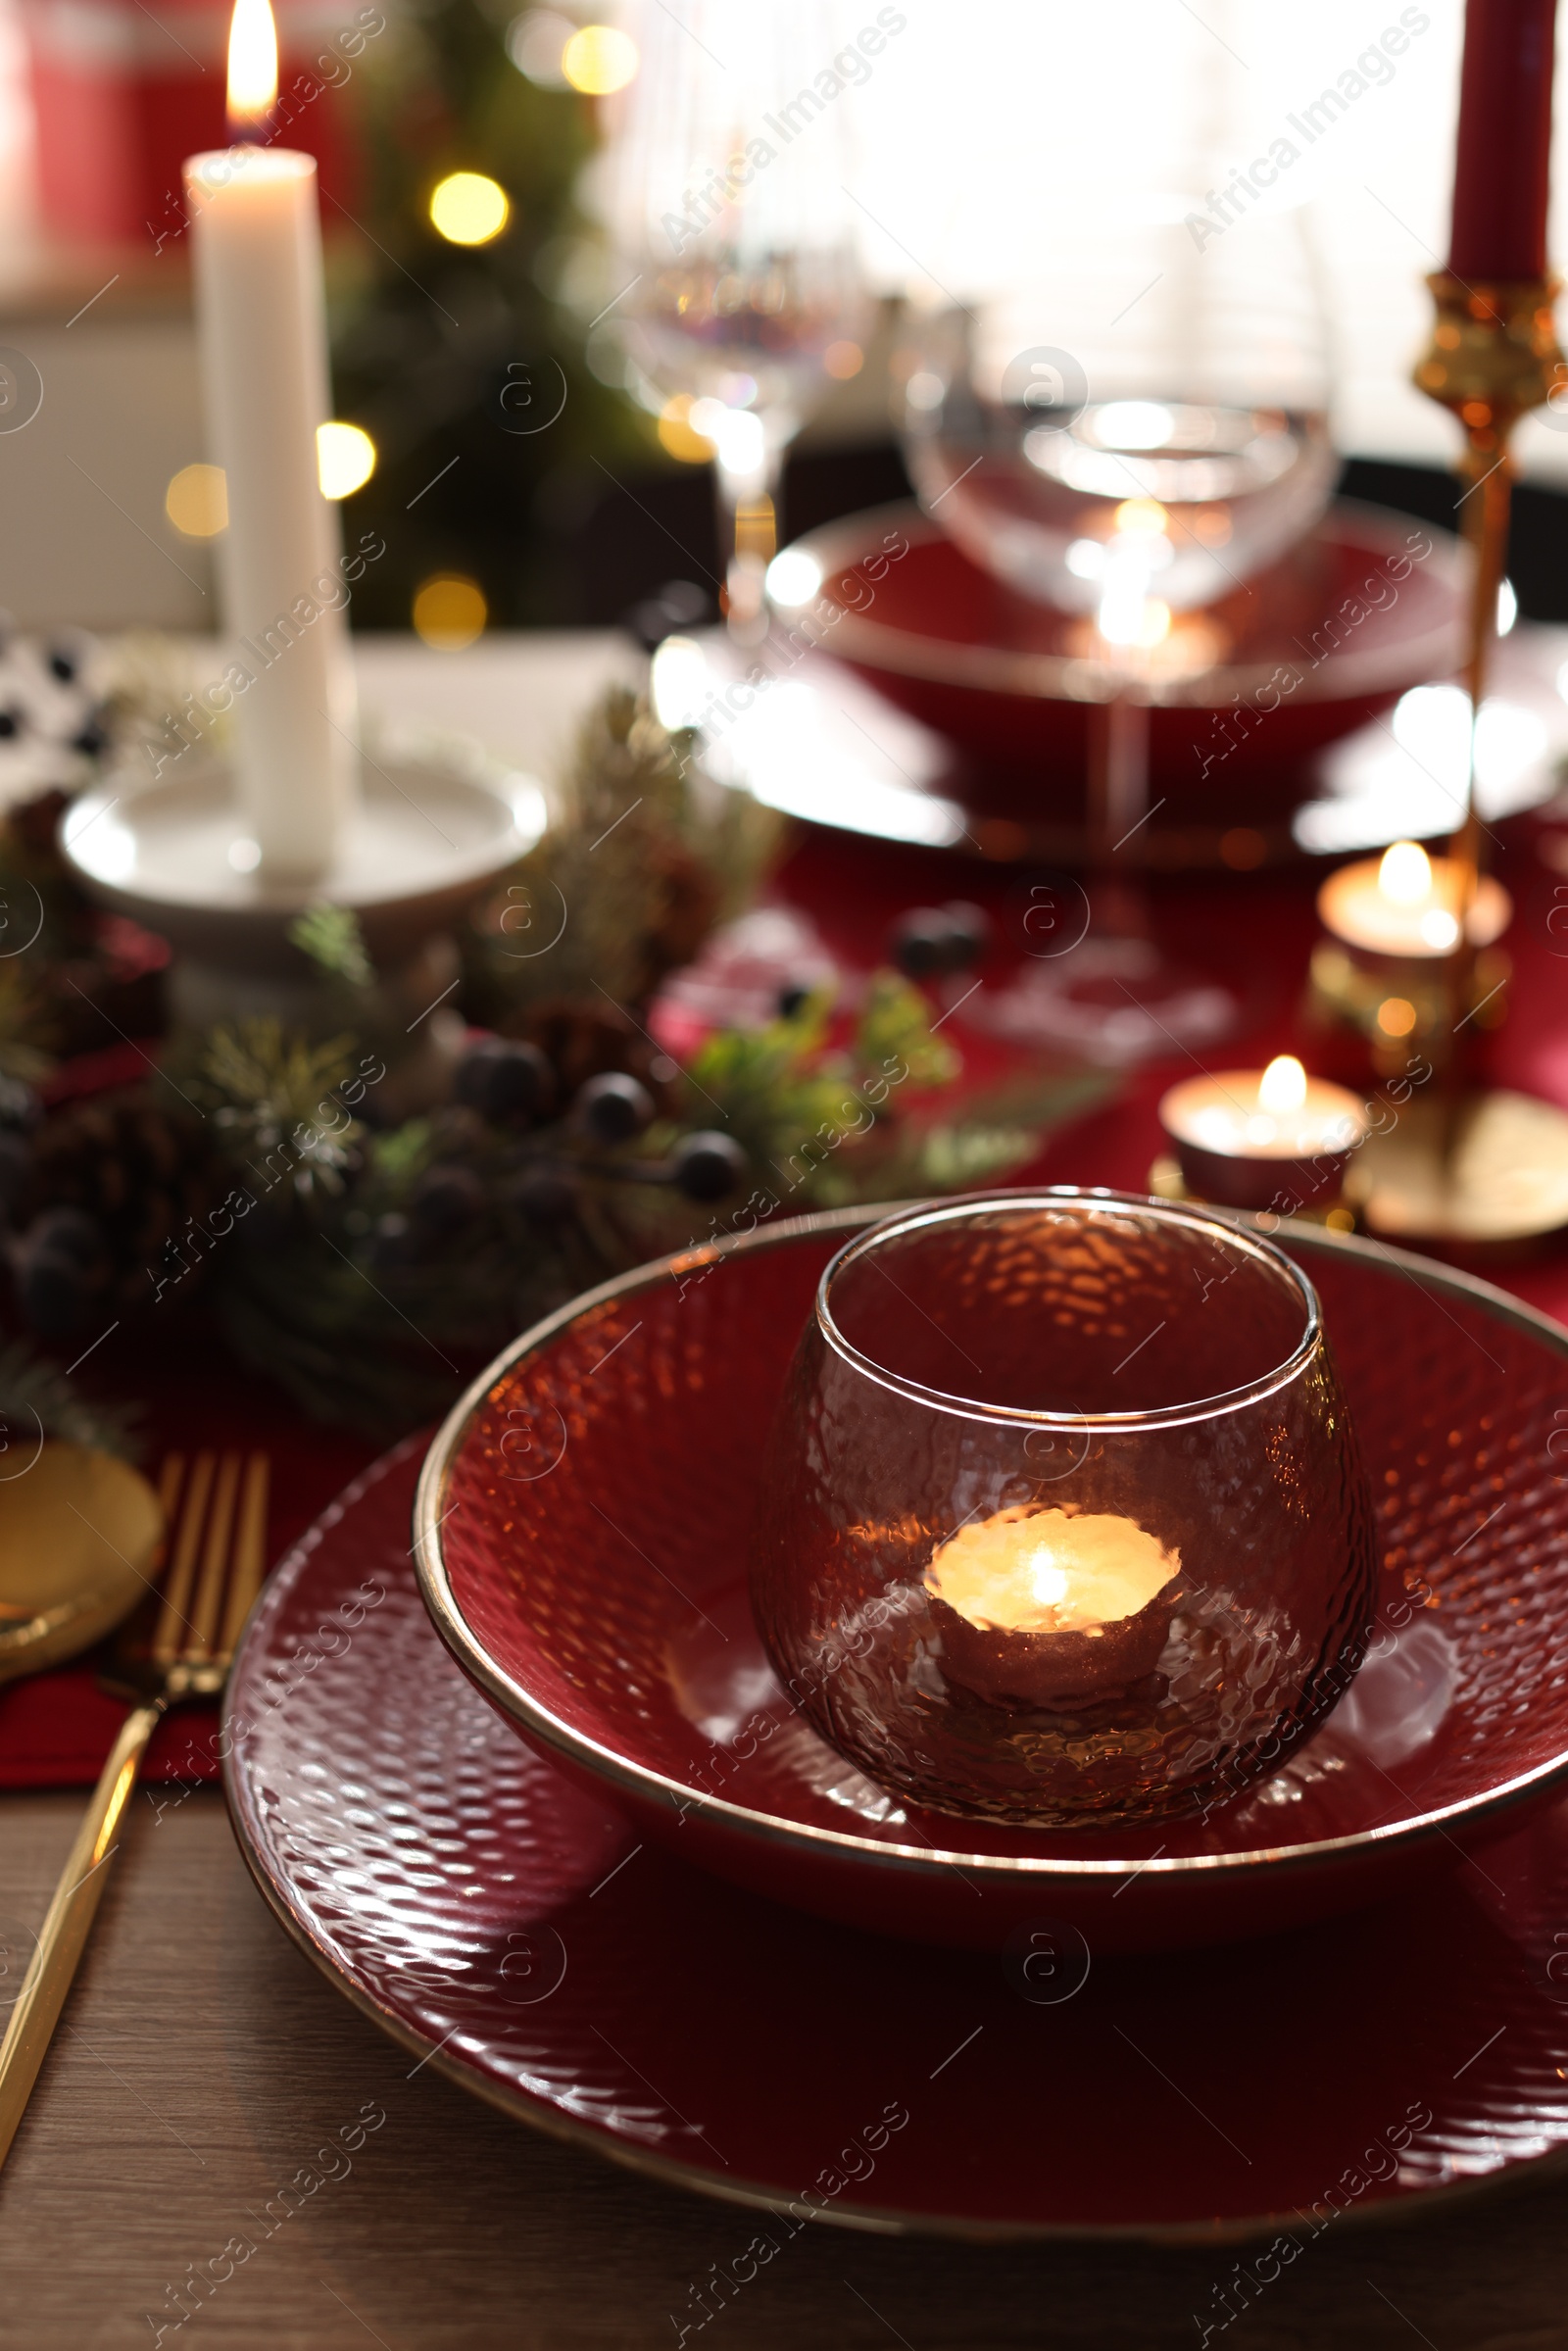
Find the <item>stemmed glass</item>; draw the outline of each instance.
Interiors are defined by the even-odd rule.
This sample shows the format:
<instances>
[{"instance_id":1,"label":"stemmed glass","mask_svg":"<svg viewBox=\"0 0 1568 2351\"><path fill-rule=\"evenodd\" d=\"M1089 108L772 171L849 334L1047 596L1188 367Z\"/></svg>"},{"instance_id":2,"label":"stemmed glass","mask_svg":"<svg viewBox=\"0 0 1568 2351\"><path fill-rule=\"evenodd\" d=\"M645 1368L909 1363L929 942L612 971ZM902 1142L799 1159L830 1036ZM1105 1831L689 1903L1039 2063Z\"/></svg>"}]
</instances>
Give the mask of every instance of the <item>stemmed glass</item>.
<instances>
[{"instance_id":1,"label":"stemmed glass","mask_svg":"<svg viewBox=\"0 0 1568 2351\"><path fill-rule=\"evenodd\" d=\"M1149 816L1149 708L1222 658L1225 638L1207 607L1245 585L1312 528L1331 495L1337 465L1326 426L1325 327L1298 211L1245 212L1220 230L1200 200L1120 187L1086 191L1083 233L1042 237L1039 263L1024 281L915 314L903 363L905 437L910 472L925 508L973 560L1024 595L1073 617L1069 635L1089 723L1089 847L1096 934L1059 971L1038 974L1041 1017L1114 1057L1117 1038L1155 1052L1214 1035L1225 1022L1224 1001L1164 963L1152 947L1139 871ZM1142 1026L1127 1011L1131 1001L1150 1016Z\"/></svg>"},{"instance_id":2,"label":"stemmed glass","mask_svg":"<svg viewBox=\"0 0 1568 2351\"><path fill-rule=\"evenodd\" d=\"M1347 1689L1368 1639L1376 1558L1369 1493L1309 1281L1273 1246L1200 1212L1120 1196L1060 1191L971 1199L906 1211L848 1244L824 1272L772 1435L754 1536L753 1608L779 1679L819 1734L885 1788L939 1811L1040 1825L1106 1825L1189 1814L1241 1791L1275 1765Z\"/></svg>"},{"instance_id":3,"label":"stemmed glass","mask_svg":"<svg viewBox=\"0 0 1568 2351\"><path fill-rule=\"evenodd\" d=\"M854 366L871 315L844 191L850 124L845 88L835 69L835 12L829 0L683 0L678 12L651 0L637 20L642 68L620 104L613 131L606 208L625 289L610 314L628 362L655 395L651 407L683 396L685 422L712 447L727 544L726 604L732 634L753 642L766 630L764 576L776 544L777 487L785 450L832 381L830 354L842 369Z\"/></svg>"}]
</instances>

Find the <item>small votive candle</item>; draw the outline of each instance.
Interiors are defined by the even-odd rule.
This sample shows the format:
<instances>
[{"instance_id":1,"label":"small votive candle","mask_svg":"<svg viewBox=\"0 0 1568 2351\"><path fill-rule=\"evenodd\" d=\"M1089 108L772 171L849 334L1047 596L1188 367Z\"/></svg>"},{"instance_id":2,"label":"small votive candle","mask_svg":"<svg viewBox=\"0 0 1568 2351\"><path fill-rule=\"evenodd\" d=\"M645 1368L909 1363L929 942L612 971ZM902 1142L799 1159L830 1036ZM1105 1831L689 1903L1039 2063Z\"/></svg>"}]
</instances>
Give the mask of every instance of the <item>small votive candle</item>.
<instances>
[{"instance_id":1,"label":"small votive candle","mask_svg":"<svg viewBox=\"0 0 1568 2351\"><path fill-rule=\"evenodd\" d=\"M1322 885L1316 905L1326 932L1312 955L1312 994L1317 1012L1359 1031L1370 1046L1373 1068L1387 1077L1413 1052L1441 1044L1452 1027L1454 968L1467 872L1459 859L1431 856L1416 842L1393 843L1380 859L1366 858L1341 868ZM1505 950L1496 944L1512 919L1512 901L1494 878L1477 876L1465 925L1472 954L1466 979L1471 1016L1478 1027L1494 1027L1504 1016L1510 965Z\"/></svg>"},{"instance_id":2,"label":"small votive candle","mask_svg":"<svg viewBox=\"0 0 1568 2351\"><path fill-rule=\"evenodd\" d=\"M933 1552L922 1581L936 1603L948 1677L990 1702L1052 1707L1109 1695L1146 1680L1158 1666L1180 1592L1181 1555L1125 1515L1025 1505L1008 1508L960 1529Z\"/></svg>"},{"instance_id":3,"label":"small votive candle","mask_svg":"<svg viewBox=\"0 0 1568 2351\"><path fill-rule=\"evenodd\" d=\"M1166 1093L1159 1105L1159 1119L1176 1152L1185 1186L1196 1198L1239 1209L1266 1210L1288 1195L1300 1206L1330 1206L1339 1198L1345 1167L1369 1129L1365 1105L1345 1088L1308 1076L1298 1059L1282 1054L1261 1070L1206 1074L1183 1081Z\"/></svg>"},{"instance_id":4,"label":"small votive candle","mask_svg":"<svg viewBox=\"0 0 1568 2351\"><path fill-rule=\"evenodd\" d=\"M1368 858L1350 863L1334 872L1321 887L1316 906L1325 929L1347 946L1367 955L1400 960L1427 960L1450 955L1460 939L1459 908L1464 870L1459 859L1432 857L1416 842L1393 843L1380 859ZM1477 879L1467 926L1471 946L1482 949L1494 943L1512 918L1512 904L1506 891L1491 876Z\"/></svg>"}]
</instances>

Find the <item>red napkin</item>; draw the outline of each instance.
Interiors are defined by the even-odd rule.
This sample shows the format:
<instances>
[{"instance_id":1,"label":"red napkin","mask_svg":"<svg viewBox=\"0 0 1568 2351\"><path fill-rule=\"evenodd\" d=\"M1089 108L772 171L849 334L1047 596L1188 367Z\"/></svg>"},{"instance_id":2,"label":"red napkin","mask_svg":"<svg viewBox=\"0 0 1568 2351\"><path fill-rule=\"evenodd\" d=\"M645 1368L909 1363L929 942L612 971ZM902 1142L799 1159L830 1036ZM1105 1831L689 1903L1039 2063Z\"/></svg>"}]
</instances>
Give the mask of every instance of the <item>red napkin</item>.
<instances>
[{"instance_id":1,"label":"red napkin","mask_svg":"<svg viewBox=\"0 0 1568 2351\"><path fill-rule=\"evenodd\" d=\"M94 1356L92 1388L106 1397L134 1396L145 1404L146 1470L153 1477L165 1452L209 1447L267 1451L271 1461L268 1557L276 1561L344 1487L381 1448L361 1437L305 1422L278 1389L234 1369L220 1339L196 1312L160 1328L161 1308L132 1330L118 1332ZM0 1788L89 1785L96 1779L124 1716L124 1705L97 1689L94 1656L0 1687ZM188 1706L174 1710L154 1734L143 1774L151 1781L212 1781L219 1778L217 1706Z\"/></svg>"}]
</instances>

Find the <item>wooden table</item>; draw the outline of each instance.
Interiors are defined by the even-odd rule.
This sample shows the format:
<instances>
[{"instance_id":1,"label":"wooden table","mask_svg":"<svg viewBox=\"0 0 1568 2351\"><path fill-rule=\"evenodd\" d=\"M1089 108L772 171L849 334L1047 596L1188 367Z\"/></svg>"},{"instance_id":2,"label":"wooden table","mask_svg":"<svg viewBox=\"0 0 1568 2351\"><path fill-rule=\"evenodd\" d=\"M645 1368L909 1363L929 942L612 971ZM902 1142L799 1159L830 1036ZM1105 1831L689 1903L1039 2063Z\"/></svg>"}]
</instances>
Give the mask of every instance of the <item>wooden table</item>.
<instances>
[{"instance_id":1,"label":"wooden table","mask_svg":"<svg viewBox=\"0 0 1568 2351\"><path fill-rule=\"evenodd\" d=\"M218 1794L202 1791L156 1817L153 1796L139 1796L84 1969L0 2184L0 2340L20 2351L128 2351L162 2341L303 2351L472 2351L495 2344L552 2351L671 2351L708 2267L733 2250L736 2216L720 2205L655 2184L529 2132L424 2070L349 2007L283 1935L249 1881ZM1224 2251L1111 2246L989 2249L869 2237L825 2227L808 2231L688 2343L854 2351L1051 2345L1193 2346L1232 2264ZM1442 2351L1568 2351L1568 2179L1403 2223L1327 2233L1227 2333L1245 2351L1355 2351L1426 2342ZM0 1798L0 1924L36 1925L69 1841L78 1799L51 1794ZM175 2289L190 2263L207 2264L324 2143L368 2110L386 2116L350 2159L322 2157L318 2172L339 2171L175 2331Z\"/></svg>"}]
</instances>

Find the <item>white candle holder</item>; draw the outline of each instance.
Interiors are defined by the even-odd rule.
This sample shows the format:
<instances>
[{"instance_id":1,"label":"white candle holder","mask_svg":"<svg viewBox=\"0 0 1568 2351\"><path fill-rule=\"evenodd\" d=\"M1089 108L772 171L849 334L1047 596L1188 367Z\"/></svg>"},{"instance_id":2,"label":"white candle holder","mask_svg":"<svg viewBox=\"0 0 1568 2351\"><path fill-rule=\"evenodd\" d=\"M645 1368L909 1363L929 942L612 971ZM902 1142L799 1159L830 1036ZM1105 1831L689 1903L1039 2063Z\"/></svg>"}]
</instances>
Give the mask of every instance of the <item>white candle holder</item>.
<instances>
[{"instance_id":1,"label":"white candle holder","mask_svg":"<svg viewBox=\"0 0 1568 2351\"><path fill-rule=\"evenodd\" d=\"M533 777L504 768L464 743L422 741L363 754L359 803L342 827L331 862L317 881L264 879L228 762L192 753L158 779L122 767L74 803L62 827L62 850L83 885L99 903L166 938L173 949L170 1007L177 1023L202 1029L221 1020L270 1015L308 1031L343 1025L342 995L288 935L297 917L313 905L340 907L357 916L377 979L365 1007L367 1022L409 1041L408 1056L390 1071L382 1107L401 1116L442 1095L463 1026L443 1001L456 985L458 964L450 925L538 841L548 819L544 791Z\"/></svg>"}]
</instances>

